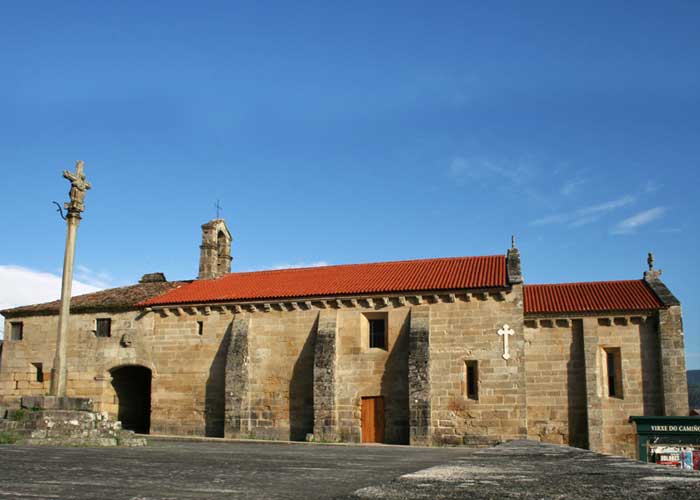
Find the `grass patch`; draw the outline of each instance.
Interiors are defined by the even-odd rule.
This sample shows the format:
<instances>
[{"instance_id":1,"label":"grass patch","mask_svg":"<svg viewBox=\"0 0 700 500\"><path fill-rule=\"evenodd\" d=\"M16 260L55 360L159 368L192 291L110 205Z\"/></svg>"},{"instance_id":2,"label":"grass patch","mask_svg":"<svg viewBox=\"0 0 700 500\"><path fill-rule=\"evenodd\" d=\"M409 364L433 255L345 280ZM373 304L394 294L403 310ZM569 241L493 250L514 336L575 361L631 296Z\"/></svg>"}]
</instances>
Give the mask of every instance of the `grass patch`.
<instances>
[{"instance_id":1,"label":"grass patch","mask_svg":"<svg viewBox=\"0 0 700 500\"><path fill-rule=\"evenodd\" d=\"M10 412L9 419L15 421L22 421L26 419L27 417L27 412L23 409L18 409Z\"/></svg>"},{"instance_id":2,"label":"grass patch","mask_svg":"<svg viewBox=\"0 0 700 500\"><path fill-rule=\"evenodd\" d=\"M13 444L18 440L17 436L14 433L3 431L4 432L0 432L0 444Z\"/></svg>"}]
</instances>

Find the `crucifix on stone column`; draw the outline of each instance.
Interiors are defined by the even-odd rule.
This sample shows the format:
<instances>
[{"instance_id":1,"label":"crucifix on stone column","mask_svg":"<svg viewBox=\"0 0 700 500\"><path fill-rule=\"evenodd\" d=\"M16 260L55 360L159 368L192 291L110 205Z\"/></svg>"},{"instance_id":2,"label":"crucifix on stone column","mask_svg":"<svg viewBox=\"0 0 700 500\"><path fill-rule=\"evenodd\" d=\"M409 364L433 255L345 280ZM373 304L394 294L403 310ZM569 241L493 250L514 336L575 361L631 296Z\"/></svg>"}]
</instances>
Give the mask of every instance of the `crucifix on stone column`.
<instances>
[{"instance_id":1,"label":"crucifix on stone column","mask_svg":"<svg viewBox=\"0 0 700 500\"><path fill-rule=\"evenodd\" d=\"M497 331L498 335L503 337L503 343L504 351L503 356L502 354L503 359L507 360L511 357L509 353L509 344L508 337L514 335L515 332L512 330L508 324L504 324L502 328Z\"/></svg>"},{"instance_id":2,"label":"crucifix on stone column","mask_svg":"<svg viewBox=\"0 0 700 500\"><path fill-rule=\"evenodd\" d=\"M53 396L66 397L67 363L67 345L73 270L77 230L81 217L81 213L85 208L83 204L86 192L92 185L87 181L83 171L84 161L77 161L75 173L68 171L63 171L63 177L71 182L71 188L69 193L70 201L64 204L66 211L67 233L63 269L60 308L54 364L52 373L50 394Z\"/></svg>"}]
</instances>

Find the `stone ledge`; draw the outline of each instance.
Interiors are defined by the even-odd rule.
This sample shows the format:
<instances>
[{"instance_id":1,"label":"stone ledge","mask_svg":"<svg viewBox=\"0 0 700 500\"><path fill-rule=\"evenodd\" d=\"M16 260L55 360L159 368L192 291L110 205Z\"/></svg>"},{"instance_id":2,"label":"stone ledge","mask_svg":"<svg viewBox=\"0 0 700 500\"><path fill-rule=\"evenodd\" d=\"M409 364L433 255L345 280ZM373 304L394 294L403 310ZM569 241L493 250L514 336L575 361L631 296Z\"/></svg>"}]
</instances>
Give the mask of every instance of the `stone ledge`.
<instances>
[{"instance_id":1,"label":"stone ledge","mask_svg":"<svg viewBox=\"0 0 700 500\"><path fill-rule=\"evenodd\" d=\"M68 397L42 396L23 396L20 402L21 408L33 410L35 409L50 410L59 410L82 411L90 412L93 411L93 404L92 400L88 398Z\"/></svg>"}]
</instances>

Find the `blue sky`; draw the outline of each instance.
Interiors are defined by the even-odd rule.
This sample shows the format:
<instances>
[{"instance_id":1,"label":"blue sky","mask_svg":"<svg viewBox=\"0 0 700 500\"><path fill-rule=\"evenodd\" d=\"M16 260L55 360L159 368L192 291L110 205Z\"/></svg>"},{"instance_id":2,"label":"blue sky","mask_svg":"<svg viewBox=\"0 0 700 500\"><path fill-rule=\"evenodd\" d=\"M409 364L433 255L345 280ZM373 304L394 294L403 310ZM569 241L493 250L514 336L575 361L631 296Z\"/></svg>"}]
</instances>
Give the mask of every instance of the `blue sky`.
<instances>
[{"instance_id":1,"label":"blue sky","mask_svg":"<svg viewBox=\"0 0 700 500\"><path fill-rule=\"evenodd\" d=\"M213 206L218 198L234 238L234 271L326 262L331 264L429 257L504 253L515 232L528 283L640 278L645 268L646 251L654 251L667 283L683 302L689 367L700 369L700 274L697 265L700 159L700 2L351 2L170 2L17 2L4 5L0 23L0 158L2 177L0 268L16 277L40 273L56 295L66 229L50 201L66 201L68 184L60 173L82 158L92 185L78 238L77 279L88 288L134 283L145 272L162 271L171 279L193 278L197 271L201 224L215 215ZM6 279L0 283L0 302L13 303L40 295L35 281Z\"/></svg>"}]
</instances>

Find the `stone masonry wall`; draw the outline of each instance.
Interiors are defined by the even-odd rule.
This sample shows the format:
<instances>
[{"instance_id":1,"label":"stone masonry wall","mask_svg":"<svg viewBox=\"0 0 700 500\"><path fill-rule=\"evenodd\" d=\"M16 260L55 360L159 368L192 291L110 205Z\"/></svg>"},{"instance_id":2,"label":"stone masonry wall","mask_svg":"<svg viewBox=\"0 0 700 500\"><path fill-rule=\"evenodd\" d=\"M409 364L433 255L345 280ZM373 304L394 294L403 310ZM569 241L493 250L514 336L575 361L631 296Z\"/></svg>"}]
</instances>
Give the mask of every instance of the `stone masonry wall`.
<instances>
[{"instance_id":1,"label":"stone masonry wall","mask_svg":"<svg viewBox=\"0 0 700 500\"><path fill-rule=\"evenodd\" d=\"M319 318L314 345L313 376L313 431L315 439L323 441L335 441L339 440L338 429L338 420L336 396L337 344L337 313L333 311L324 311L323 318Z\"/></svg>"},{"instance_id":2,"label":"stone masonry wall","mask_svg":"<svg viewBox=\"0 0 700 500\"><path fill-rule=\"evenodd\" d=\"M663 380L662 384L664 396L663 402L665 415L672 416L685 416L689 414L687 379L685 358L683 325L680 304L659 311L658 325L660 354Z\"/></svg>"},{"instance_id":3,"label":"stone masonry wall","mask_svg":"<svg viewBox=\"0 0 700 500\"><path fill-rule=\"evenodd\" d=\"M627 421L630 415L660 415L662 396L659 377L658 346L655 316L643 317L607 318L583 317L584 346L586 367L586 385L588 405L588 434L590 450L632 457L636 456L636 437L634 426ZM622 379L622 397L610 397L607 389L605 348L619 348L621 353Z\"/></svg>"},{"instance_id":4,"label":"stone masonry wall","mask_svg":"<svg viewBox=\"0 0 700 500\"><path fill-rule=\"evenodd\" d=\"M586 448L588 444L587 427L585 361L583 343L583 325L581 319L548 319L540 322L533 320L525 320L525 363L527 379L527 398L528 438L540 441Z\"/></svg>"},{"instance_id":5,"label":"stone masonry wall","mask_svg":"<svg viewBox=\"0 0 700 500\"><path fill-rule=\"evenodd\" d=\"M426 306L418 306L411 309L410 315L409 364L408 372L410 419L410 444L415 445L430 446L432 439L431 399L430 374L430 308Z\"/></svg>"},{"instance_id":6,"label":"stone masonry wall","mask_svg":"<svg viewBox=\"0 0 700 500\"><path fill-rule=\"evenodd\" d=\"M339 436L342 441L360 442L362 437L361 406L363 397L383 396L385 413L384 443L407 444L409 439L408 378L408 317L410 306L371 304L361 300L356 308L338 310L338 346L336 380L336 390ZM387 326L387 349L369 348L368 318L385 319Z\"/></svg>"},{"instance_id":7,"label":"stone masonry wall","mask_svg":"<svg viewBox=\"0 0 700 500\"><path fill-rule=\"evenodd\" d=\"M26 318L5 320L5 336L0 367L0 404L4 401L10 405L19 405L19 398L24 395L42 395L47 393L50 385L51 371L55 349L57 325L57 316L36 316ZM10 338L11 321L23 321L23 340L15 341ZM37 382L36 368L31 363L42 363L43 369L43 382Z\"/></svg>"},{"instance_id":8,"label":"stone masonry wall","mask_svg":"<svg viewBox=\"0 0 700 500\"><path fill-rule=\"evenodd\" d=\"M271 310L267 312L260 311L250 314L249 347L249 388L250 422L249 437L286 440L303 440L306 434L313 432L313 409L314 405L313 380L313 350L318 314L318 310Z\"/></svg>"},{"instance_id":9,"label":"stone masonry wall","mask_svg":"<svg viewBox=\"0 0 700 500\"><path fill-rule=\"evenodd\" d=\"M509 439L522 439L526 437L527 427L525 396L526 388L523 325L523 304L522 285L514 285L511 291L499 297L486 294L473 296L469 301L458 300L453 303L442 303L431 305L430 328L430 370L433 441L438 444L459 444L482 445ZM469 399L466 394L465 379L466 361L478 361L478 400ZM508 339L511 359L503 359L504 349L503 338L496 333L507 323L516 333Z\"/></svg>"},{"instance_id":10,"label":"stone masonry wall","mask_svg":"<svg viewBox=\"0 0 700 500\"><path fill-rule=\"evenodd\" d=\"M155 312L146 313L137 311L93 314L75 314L71 316L69 328L67 395L89 397L94 401L96 410L108 412L111 418L116 419L118 406L117 396L111 382L110 370L122 366L136 365L148 368L152 373L151 398L151 432L200 435L223 435L224 407L225 340L232 316L220 311L213 311L209 314L196 314L182 310L180 314L161 315ZM24 338L20 341L6 341L3 352L3 364L0 373L0 397L9 402L15 401L21 396L46 394L49 388L50 374L55 350L56 316L32 316L16 319L24 323ZM95 318L112 318L111 338L100 338L95 336ZM36 371L31 363L43 363L44 383L36 382ZM199 336L197 321L203 321L203 334Z\"/></svg>"},{"instance_id":11,"label":"stone masonry wall","mask_svg":"<svg viewBox=\"0 0 700 500\"><path fill-rule=\"evenodd\" d=\"M225 437L239 437L248 435L250 431L250 421L249 372L250 368L249 349L249 341L250 319L249 315L241 315L232 322L230 338L228 344L225 373Z\"/></svg>"}]
</instances>

